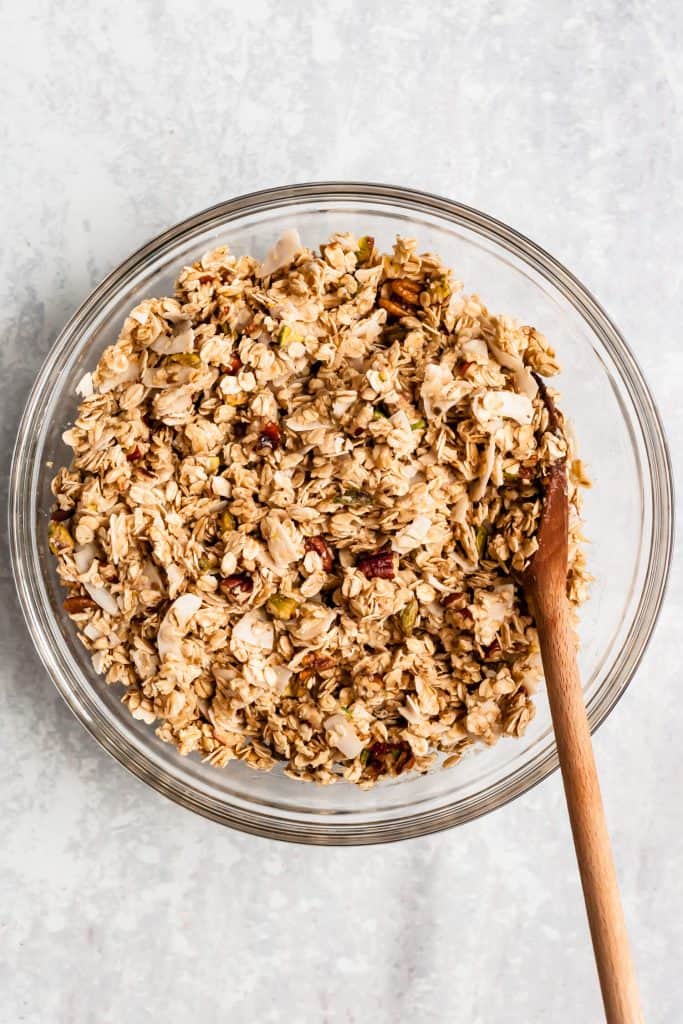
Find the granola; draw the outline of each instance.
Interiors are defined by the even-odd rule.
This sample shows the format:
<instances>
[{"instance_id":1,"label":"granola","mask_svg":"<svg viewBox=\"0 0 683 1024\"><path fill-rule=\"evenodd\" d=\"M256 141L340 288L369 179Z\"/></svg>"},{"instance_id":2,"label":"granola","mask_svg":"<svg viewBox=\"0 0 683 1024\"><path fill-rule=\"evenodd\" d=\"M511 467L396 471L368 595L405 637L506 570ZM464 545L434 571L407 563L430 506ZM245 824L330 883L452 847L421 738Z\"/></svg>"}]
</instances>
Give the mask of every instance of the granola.
<instances>
[{"instance_id":1,"label":"granola","mask_svg":"<svg viewBox=\"0 0 683 1024\"><path fill-rule=\"evenodd\" d=\"M325 784L341 779L367 787L382 778L456 762L469 745L522 734L534 712L532 695L541 675L536 630L517 579L535 550L544 476L553 462L567 460L571 514L568 594L574 605L583 599L587 577L580 533L580 487L588 481L563 415L551 424L533 374L557 374L555 355L539 331L488 311L433 254L419 254L413 241L398 237L392 252L380 254L372 238L337 233L315 253L289 231L262 263L220 247L180 272L174 297L147 299L131 311L117 341L78 385L82 399L75 422L63 436L75 455L52 481L56 503L48 533L71 617L98 673L124 688L127 708L183 754L196 752L217 767L236 759L266 771L279 762L290 776Z\"/></svg>"}]
</instances>

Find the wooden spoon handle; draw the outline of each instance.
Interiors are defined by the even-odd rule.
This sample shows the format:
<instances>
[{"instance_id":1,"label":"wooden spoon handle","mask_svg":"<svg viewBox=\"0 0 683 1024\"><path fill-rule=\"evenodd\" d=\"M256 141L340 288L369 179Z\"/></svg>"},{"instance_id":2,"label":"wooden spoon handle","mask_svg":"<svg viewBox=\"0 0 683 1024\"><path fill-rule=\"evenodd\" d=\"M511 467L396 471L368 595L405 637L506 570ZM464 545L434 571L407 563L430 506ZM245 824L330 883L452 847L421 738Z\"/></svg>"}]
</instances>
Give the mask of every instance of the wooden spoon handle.
<instances>
[{"instance_id":1,"label":"wooden spoon handle","mask_svg":"<svg viewBox=\"0 0 683 1024\"><path fill-rule=\"evenodd\" d=\"M533 598L547 688L567 803L606 1015L608 1024L642 1024L643 1019L602 802L582 688L579 676L568 604L564 593L542 594L535 588Z\"/></svg>"}]
</instances>

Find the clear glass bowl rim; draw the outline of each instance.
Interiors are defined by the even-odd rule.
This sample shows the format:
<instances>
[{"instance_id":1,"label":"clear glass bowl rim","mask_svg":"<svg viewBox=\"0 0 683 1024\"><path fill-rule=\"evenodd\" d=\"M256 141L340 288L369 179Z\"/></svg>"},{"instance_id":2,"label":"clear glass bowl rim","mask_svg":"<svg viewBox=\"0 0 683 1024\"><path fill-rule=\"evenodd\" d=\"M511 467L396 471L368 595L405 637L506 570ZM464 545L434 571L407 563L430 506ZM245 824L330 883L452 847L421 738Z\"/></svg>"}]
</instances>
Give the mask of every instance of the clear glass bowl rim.
<instances>
[{"instance_id":1,"label":"clear glass bowl rim","mask_svg":"<svg viewBox=\"0 0 683 1024\"><path fill-rule=\"evenodd\" d=\"M11 561L17 590L26 623L42 662L66 704L102 747L137 777L186 808L235 829L268 838L324 845L352 845L392 841L429 834L471 820L516 798L555 771L559 764L554 746L530 770L513 773L465 803L409 814L381 823L346 824L324 814L295 819L266 814L255 808L234 807L179 782L143 756L99 714L95 700L86 703L73 684L69 662L47 642L46 622L53 612L42 603L34 581L38 558L33 527L38 472L35 455L47 383L65 365L103 304L181 238L219 221L270 210L293 203L346 201L369 205L386 203L449 220L507 249L547 280L572 304L613 359L631 399L644 441L652 495L652 534L645 581L628 639L628 650L619 670L588 704L592 732L605 720L633 677L654 629L666 588L673 544L674 524L673 478L669 453L658 410L625 339L587 288L548 252L506 224L482 212L452 200L422 191L378 183L344 182L312 182L266 189L211 206L168 229L137 250L94 289L61 331L40 370L26 404L17 435L9 483L9 533Z\"/></svg>"}]
</instances>

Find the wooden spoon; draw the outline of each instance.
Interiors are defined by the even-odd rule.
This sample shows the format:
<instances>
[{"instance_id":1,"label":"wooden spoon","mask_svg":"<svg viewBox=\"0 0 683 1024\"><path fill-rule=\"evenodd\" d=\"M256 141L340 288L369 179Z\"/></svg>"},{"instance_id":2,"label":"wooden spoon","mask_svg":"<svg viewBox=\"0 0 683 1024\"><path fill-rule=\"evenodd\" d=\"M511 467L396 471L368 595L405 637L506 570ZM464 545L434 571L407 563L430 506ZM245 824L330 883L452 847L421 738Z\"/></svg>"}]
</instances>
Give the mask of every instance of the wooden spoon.
<instances>
[{"instance_id":1,"label":"wooden spoon","mask_svg":"<svg viewBox=\"0 0 683 1024\"><path fill-rule=\"evenodd\" d=\"M539 546L522 578L522 584L537 627L549 701L567 803L605 1011L608 1024L642 1024L642 1014L600 791L587 716L576 658L575 640L566 593L568 554L568 502L565 463L554 464L546 480L543 507L537 536ZM536 378L549 415L549 430L557 430L556 411L541 379Z\"/></svg>"}]
</instances>

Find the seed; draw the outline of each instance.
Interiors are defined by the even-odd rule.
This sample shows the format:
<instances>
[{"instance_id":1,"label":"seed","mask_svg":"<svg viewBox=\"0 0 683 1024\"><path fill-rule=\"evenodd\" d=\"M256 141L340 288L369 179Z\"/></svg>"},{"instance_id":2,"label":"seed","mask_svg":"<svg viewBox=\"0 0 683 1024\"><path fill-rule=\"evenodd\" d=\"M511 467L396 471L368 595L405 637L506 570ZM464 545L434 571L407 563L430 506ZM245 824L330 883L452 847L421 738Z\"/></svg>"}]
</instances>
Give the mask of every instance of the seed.
<instances>
[{"instance_id":1,"label":"seed","mask_svg":"<svg viewBox=\"0 0 683 1024\"><path fill-rule=\"evenodd\" d=\"M484 522L478 529L476 535L476 546L479 558L480 559L484 559L488 542L489 530L489 524Z\"/></svg>"}]
</instances>

